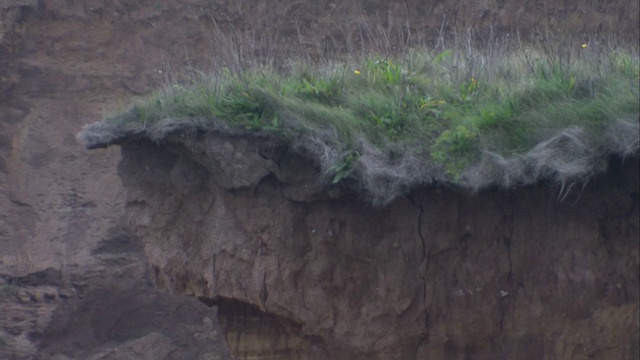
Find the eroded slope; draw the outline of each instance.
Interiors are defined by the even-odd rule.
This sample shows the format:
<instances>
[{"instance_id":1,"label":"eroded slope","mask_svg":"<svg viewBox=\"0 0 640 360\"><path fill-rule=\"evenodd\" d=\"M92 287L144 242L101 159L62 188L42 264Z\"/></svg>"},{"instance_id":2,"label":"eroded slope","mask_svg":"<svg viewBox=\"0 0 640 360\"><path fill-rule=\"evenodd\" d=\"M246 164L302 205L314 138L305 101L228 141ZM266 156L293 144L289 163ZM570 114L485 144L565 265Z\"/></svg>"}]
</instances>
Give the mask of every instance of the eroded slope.
<instances>
[{"instance_id":1,"label":"eroded slope","mask_svg":"<svg viewBox=\"0 0 640 360\"><path fill-rule=\"evenodd\" d=\"M380 210L343 188L321 186L316 182L317 169L296 154L263 139L208 135L176 137L158 145L144 140L124 142L119 172L127 192L128 217L144 243L156 285L173 292L192 295L219 305L226 318L227 340L238 356L271 354L286 358L430 358L476 356L491 358L573 358L591 354L608 358L632 358L637 355L638 313L638 164L636 159L612 160L610 172L560 202L558 190L544 185L508 191L467 194L440 187L422 188ZM243 313L229 309L253 309Z\"/></svg>"}]
</instances>

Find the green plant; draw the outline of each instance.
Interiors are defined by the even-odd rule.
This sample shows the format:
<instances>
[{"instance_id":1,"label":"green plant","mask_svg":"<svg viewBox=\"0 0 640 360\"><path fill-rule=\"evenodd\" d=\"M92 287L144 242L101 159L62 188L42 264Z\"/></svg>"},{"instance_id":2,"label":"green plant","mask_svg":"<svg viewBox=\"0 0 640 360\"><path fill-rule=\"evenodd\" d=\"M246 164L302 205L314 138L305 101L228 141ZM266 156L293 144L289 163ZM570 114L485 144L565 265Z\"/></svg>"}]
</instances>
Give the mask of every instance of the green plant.
<instances>
[{"instance_id":1,"label":"green plant","mask_svg":"<svg viewBox=\"0 0 640 360\"><path fill-rule=\"evenodd\" d=\"M353 152L341 158L339 162L331 169L331 172L335 174L332 180L332 183L335 184L339 182L350 174L352 165L359 156L358 152Z\"/></svg>"},{"instance_id":2,"label":"green plant","mask_svg":"<svg viewBox=\"0 0 640 360\"><path fill-rule=\"evenodd\" d=\"M455 178L459 176L462 171L470 161L476 151L478 135L473 126L469 125L459 125L454 128L442 132L431 147L431 151L433 160L441 164L449 175Z\"/></svg>"},{"instance_id":3,"label":"green plant","mask_svg":"<svg viewBox=\"0 0 640 360\"><path fill-rule=\"evenodd\" d=\"M284 70L275 66L249 64L233 71L225 68L211 75L196 73L186 81L172 84L106 120L113 133L93 137L99 139L120 136L127 131L157 136L173 129L170 124L192 120L194 125L237 134L269 134L311 154L334 184L348 178L357 179L380 202L387 201L413 185L434 180L457 183L477 190L502 178L495 171L509 172L509 177L532 181L553 172L559 178L564 170L549 154L568 154L555 139L563 133L582 150L569 153L575 166L567 176L588 175L594 154L638 153L638 146L626 129L638 127L640 114L639 88L640 64L637 47L608 48L591 45L586 48L549 37L533 43L485 41L482 48L473 46L472 41L459 41L448 47L442 43L437 50L426 47L406 49L394 55L365 52L366 56L351 55L345 59L330 59L315 65L302 61ZM477 166L487 166L488 171L478 171Z\"/></svg>"}]
</instances>

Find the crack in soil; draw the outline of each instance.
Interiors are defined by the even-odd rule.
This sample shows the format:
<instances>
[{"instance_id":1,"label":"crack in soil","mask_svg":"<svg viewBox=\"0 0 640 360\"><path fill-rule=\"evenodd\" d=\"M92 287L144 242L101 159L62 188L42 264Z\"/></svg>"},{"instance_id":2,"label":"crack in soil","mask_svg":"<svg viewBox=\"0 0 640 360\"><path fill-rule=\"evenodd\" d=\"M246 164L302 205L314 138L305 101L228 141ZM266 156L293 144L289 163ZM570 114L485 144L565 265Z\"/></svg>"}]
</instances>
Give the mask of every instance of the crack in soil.
<instances>
[{"instance_id":1,"label":"crack in soil","mask_svg":"<svg viewBox=\"0 0 640 360\"><path fill-rule=\"evenodd\" d=\"M507 253L507 257L509 266L507 278L509 292L503 296L501 293L500 295L502 299L501 301L500 320L499 326L501 330L504 330L504 321L506 316L507 310L507 296L516 296L513 293L513 275L512 248L511 244L515 228L515 204L513 198L511 198L510 203L511 212L510 217L508 220L509 224L509 233L508 237L502 239L503 244Z\"/></svg>"},{"instance_id":2,"label":"crack in soil","mask_svg":"<svg viewBox=\"0 0 640 360\"><path fill-rule=\"evenodd\" d=\"M430 251L427 250L425 238L423 233L422 218L424 213L424 209L422 205L418 204L413 197L409 196L408 198L411 204L419 209L418 220L418 235L420 239L422 247L422 254L423 256L422 261L424 264L424 271L422 275L423 288L423 292L422 297L425 314L425 330L428 329L429 318L427 308L427 268L429 263L430 263L429 259Z\"/></svg>"}]
</instances>

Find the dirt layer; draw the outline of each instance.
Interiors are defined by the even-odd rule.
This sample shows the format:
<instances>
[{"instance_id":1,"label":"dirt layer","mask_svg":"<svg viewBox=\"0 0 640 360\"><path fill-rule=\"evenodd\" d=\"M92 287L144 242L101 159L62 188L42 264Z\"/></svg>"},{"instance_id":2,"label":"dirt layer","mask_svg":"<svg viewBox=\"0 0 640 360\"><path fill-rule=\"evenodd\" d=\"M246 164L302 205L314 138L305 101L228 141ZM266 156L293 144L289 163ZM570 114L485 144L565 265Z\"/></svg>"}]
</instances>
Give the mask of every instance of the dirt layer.
<instances>
[{"instance_id":1,"label":"dirt layer","mask_svg":"<svg viewBox=\"0 0 640 360\"><path fill-rule=\"evenodd\" d=\"M559 190L545 185L507 191L488 191L473 195L441 187L421 188L380 210L342 188L317 186L318 170L296 155L265 140L228 137L210 134L198 137L178 137L160 145L141 140L124 143L119 172L126 190L129 218L145 246L155 285L172 293L192 295L220 307L221 323L231 350L239 357L321 359L415 359L430 358L545 359L590 357L632 359L638 355L638 275L639 259L638 160L612 158L609 172L562 198Z\"/></svg>"},{"instance_id":2,"label":"dirt layer","mask_svg":"<svg viewBox=\"0 0 640 360\"><path fill-rule=\"evenodd\" d=\"M287 51L312 60L346 51L379 50L393 52L400 44L435 43L442 32L471 29L481 37L510 34L527 38L548 30L567 36L569 46L599 37L637 43L639 18L638 1L497 1L337 1L71 0L0 0L0 358L29 359L39 356L83 359L118 348L125 357L139 358L144 341L159 344L158 349L180 348L185 335L198 332L189 327L183 335L148 326L128 338L105 335L107 322L89 321L107 306L129 315L118 303L125 300L169 312L184 300L168 299L141 285L145 295L131 289L132 284L146 283L146 254L154 255L153 248L138 241L127 219L125 190L114 169L121 153L116 147L88 152L74 138L83 124L95 122L194 67L205 70L256 56L265 59ZM576 299L578 306L566 308L567 315L531 318L533 324L552 319L554 326L544 324L520 337L519 348L555 351L619 358L637 354L637 347L623 346L634 329L624 324L637 318L637 288L627 284L637 284L637 251L627 241L638 229L624 221L629 197L616 195L622 205L606 201L606 214L585 216L586 233L603 235L602 245L591 237L565 268L591 260L584 279L594 279L560 295ZM228 334L266 332L266 344L283 343L287 346L253 349L254 354L293 354L322 353L332 344L341 354L383 351L402 342L349 325L350 317L333 321L328 315L349 309L356 320L372 313L371 323L386 323L385 316L368 308L389 309L373 301L367 305L338 294L353 294L348 274L368 274L369 259L351 262L351 249L344 259L334 259L335 271L307 268L307 272L324 276L318 284L333 284L327 293L344 303L333 310L312 304L322 303L320 295L279 294L283 289L264 287L257 296L268 304L283 296L292 296L286 306L275 310L254 299L255 294L241 296L208 290L188 291L167 283L174 275L165 264L154 263L159 272L154 278L163 289L171 289L177 296L196 295L207 301L221 303L220 322L226 325L229 342L239 354L251 338ZM458 357L483 353L478 341L459 336L461 323L443 333L423 332L441 316L454 326L453 316L469 315L456 306L442 312L418 310L439 302L407 302L419 288L432 297L421 276L436 271L435 262L424 266L422 240L415 239L405 252L416 265L392 265L376 279L394 289L374 296L399 299L393 311L408 313L402 322L391 322L390 333L406 324L406 342L417 349L410 354L425 352L425 340L449 338L441 348ZM310 237L305 231L357 231L368 235L366 221L348 222L350 212L360 211L376 221L373 228L393 239L393 229L405 229L415 236L418 217L425 232L427 207L432 189L400 201L393 208L415 202L414 212L398 215L396 226L382 212L371 210L353 195L334 204L351 204L345 209L327 202L341 192L319 193L315 186L287 187L287 199L311 198L323 202L324 216L302 201L296 209L310 224L296 223L295 239ZM254 258L244 258L243 248L231 247L217 258L219 264L234 262L245 276ZM569 241L561 231L535 246L537 257L561 258L554 244ZM536 282L553 284L551 269L523 285L542 300L555 293L556 287L535 287ZM530 308L537 315L565 313L545 309L541 301L507 303L519 311ZM301 295L310 311L302 318L285 310L291 302L297 310ZM442 202L443 214L454 204L474 198L459 194ZM305 240L295 249L296 259L305 257L311 243ZM552 337L583 345L556 349ZM280 275L296 283L310 277L296 272ZM417 278L398 288L399 275L417 273ZM334 253L355 242L316 248ZM549 197L547 207L555 210L555 192L537 189ZM292 181L266 177L265 185ZM560 273L559 278L583 279L571 272ZM265 282L277 273L266 276L260 271L253 275ZM577 330L578 318L583 319L579 329L601 326L598 331ZM176 284L186 284L200 276L186 276ZM374 339L377 345L368 350L364 338ZM217 321L200 308L192 312ZM338 345L335 336L357 345ZM353 320L362 329L377 327ZM540 226L554 220L553 215L538 222ZM209 325L201 323L199 333L206 333ZM451 305L467 297L450 297ZM322 325L309 330L309 320ZM51 339L71 350L56 348ZM614 350L600 350L605 342ZM614 325L628 335L609 329ZM451 239L465 237L455 231ZM266 322L264 329L251 324ZM328 225L321 221L336 218ZM597 227L589 219L603 223ZM71 331L74 326L87 331Z\"/></svg>"}]
</instances>

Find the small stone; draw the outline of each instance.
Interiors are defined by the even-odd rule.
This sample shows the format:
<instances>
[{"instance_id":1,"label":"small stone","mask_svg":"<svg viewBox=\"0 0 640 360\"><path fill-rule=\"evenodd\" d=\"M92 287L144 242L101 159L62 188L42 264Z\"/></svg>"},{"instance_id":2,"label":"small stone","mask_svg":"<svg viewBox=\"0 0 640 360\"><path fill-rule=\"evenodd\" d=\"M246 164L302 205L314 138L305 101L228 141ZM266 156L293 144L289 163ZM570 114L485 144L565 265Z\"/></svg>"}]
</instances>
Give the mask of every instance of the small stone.
<instances>
[{"instance_id":1,"label":"small stone","mask_svg":"<svg viewBox=\"0 0 640 360\"><path fill-rule=\"evenodd\" d=\"M16 293L17 298L19 299L21 303L26 303L31 301L31 297L25 290L21 289Z\"/></svg>"}]
</instances>

